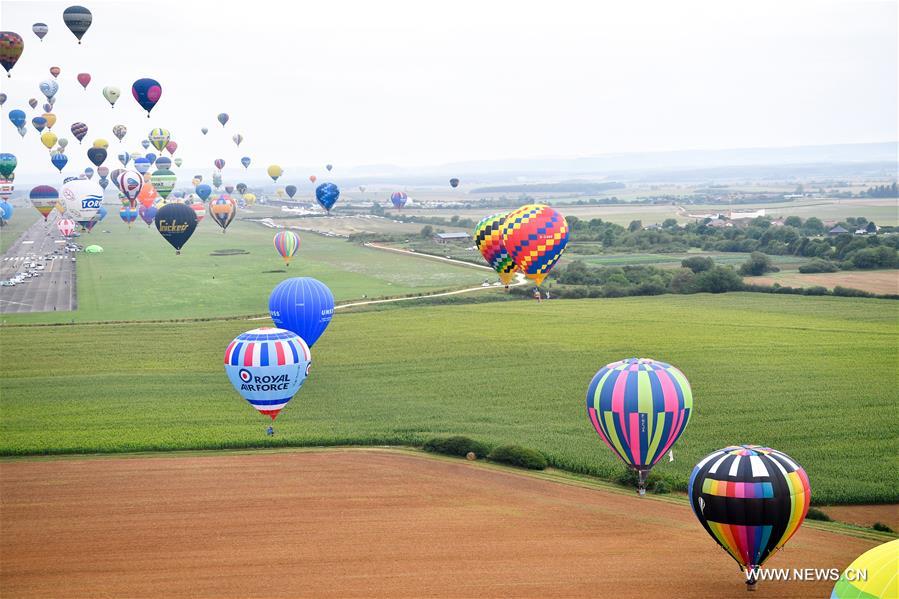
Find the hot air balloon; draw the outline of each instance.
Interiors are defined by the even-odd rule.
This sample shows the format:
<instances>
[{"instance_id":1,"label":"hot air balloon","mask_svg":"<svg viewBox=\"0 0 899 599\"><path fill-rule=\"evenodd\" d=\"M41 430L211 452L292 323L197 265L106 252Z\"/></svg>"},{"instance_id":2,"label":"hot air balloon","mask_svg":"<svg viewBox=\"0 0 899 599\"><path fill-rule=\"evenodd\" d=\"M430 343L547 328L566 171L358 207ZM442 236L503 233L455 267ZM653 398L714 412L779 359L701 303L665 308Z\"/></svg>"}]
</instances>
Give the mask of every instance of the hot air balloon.
<instances>
[{"instance_id":1,"label":"hot air balloon","mask_svg":"<svg viewBox=\"0 0 899 599\"><path fill-rule=\"evenodd\" d=\"M7 94L3 93L0 93L0 107L2 107L5 103L7 99Z\"/></svg>"},{"instance_id":2,"label":"hot air balloon","mask_svg":"<svg viewBox=\"0 0 899 599\"><path fill-rule=\"evenodd\" d=\"M513 281L516 266L506 250L502 238L502 227L506 214L494 214L483 219L476 225L474 237L475 244L486 261L497 273L501 282L507 286Z\"/></svg>"},{"instance_id":3,"label":"hot air balloon","mask_svg":"<svg viewBox=\"0 0 899 599\"><path fill-rule=\"evenodd\" d=\"M241 158L241 163L247 170L251 162L250 157L246 157L246 156Z\"/></svg>"},{"instance_id":4,"label":"hot air balloon","mask_svg":"<svg viewBox=\"0 0 899 599\"><path fill-rule=\"evenodd\" d=\"M241 196L244 201L248 206L252 206L255 204L256 200L256 195L252 193L246 193Z\"/></svg>"},{"instance_id":5,"label":"hot air balloon","mask_svg":"<svg viewBox=\"0 0 899 599\"><path fill-rule=\"evenodd\" d=\"M201 132L204 136L205 135L208 133L208 128L204 127L202 129L201 127Z\"/></svg>"},{"instance_id":6,"label":"hot air balloon","mask_svg":"<svg viewBox=\"0 0 899 599\"><path fill-rule=\"evenodd\" d=\"M48 102L44 103L43 108L44 112L51 112L55 103L55 96L51 98L50 98Z\"/></svg>"},{"instance_id":7,"label":"hot air balloon","mask_svg":"<svg viewBox=\"0 0 899 599\"><path fill-rule=\"evenodd\" d=\"M174 188L177 177L172 171L165 169L161 169L154 171L150 178L150 182L156 189L158 193L163 199L167 199Z\"/></svg>"},{"instance_id":8,"label":"hot air balloon","mask_svg":"<svg viewBox=\"0 0 899 599\"><path fill-rule=\"evenodd\" d=\"M52 149L58 140L57 135L50 131L46 131L41 136L41 142L48 150Z\"/></svg>"},{"instance_id":9,"label":"hot air balloon","mask_svg":"<svg viewBox=\"0 0 899 599\"><path fill-rule=\"evenodd\" d=\"M150 147L150 143L149 140L145 139L140 142L143 149L146 150Z\"/></svg>"},{"instance_id":10,"label":"hot air balloon","mask_svg":"<svg viewBox=\"0 0 899 599\"><path fill-rule=\"evenodd\" d=\"M155 204L160 198L154 186L148 181L144 180L143 187L138 191L137 198L138 202L143 206L148 207Z\"/></svg>"},{"instance_id":11,"label":"hot air balloon","mask_svg":"<svg viewBox=\"0 0 899 599\"><path fill-rule=\"evenodd\" d=\"M288 197L292 199L296 193L297 189L298 188L294 185L287 185L285 188L285 192L287 193Z\"/></svg>"},{"instance_id":12,"label":"hot air balloon","mask_svg":"<svg viewBox=\"0 0 899 599\"><path fill-rule=\"evenodd\" d=\"M242 135L238 133L233 136L232 139L237 146L239 147L240 144L243 140L244 139Z\"/></svg>"},{"instance_id":13,"label":"hot air balloon","mask_svg":"<svg viewBox=\"0 0 899 599\"><path fill-rule=\"evenodd\" d=\"M58 146L59 144L60 151L64 151L65 148L68 144L68 140L65 138L60 138L58 141Z\"/></svg>"},{"instance_id":14,"label":"hot air balloon","mask_svg":"<svg viewBox=\"0 0 899 599\"><path fill-rule=\"evenodd\" d=\"M405 205L407 201L408 197L406 192L395 192L391 194L390 199L393 205L397 209L402 209Z\"/></svg>"},{"instance_id":15,"label":"hot air balloon","mask_svg":"<svg viewBox=\"0 0 899 599\"><path fill-rule=\"evenodd\" d=\"M121 92L119 88L114 86L107 86L103 88L102 93L105 99L110 103L111 107L113 107L120 96Z\"/></svg>"},{"instance_id":16,"label":"hot air balloon","mask_svg":"<svg viewBox=\"0 0 899 599\"><path fill-rule=\"evenodd\" d=\"M80 73L76 76L78 81L83 87L86 91L86 89L91 80L91 75L88 73Z\"/></svg>"},{"instance_id":17,"label":"hot air balloon","mask_svg":"<svg viewBox=\"0 0 899 599\"><path fill-rule=\"evenodd\" d=\"M709 454L694 467L689 481L688 496L694 513L702 525L721 547L729 553L747 575L746 582L751 588L755 583L758 569L793 536L802 523L808 510L810 499L809 480L803 468L791 458L780 451L754 445L729 446Z\"/></svg>"},{"instance_id":18,"label":"hot air balloon","mask_svg":"<svg viewBox=\"0 0 899 599\"><path fill-rule=\"evenodd\" d=\"M148 139L153 147L160 152L164 150L170 139L170 133L167 129L157 128L153 128L148 135Z\"/></svg>"},{"instance_id":19,"label":"hot air balloon","mask_svg":"<svg viewBox=\"0 0 899 599\"><path fill-rule=\"evenodd\" d=\"M212 192L212 188L206 184L198 184L195 188L195 192L201 200L206 201Z\"/></svg>"},{"instance_id":20,"label":"hot air balloon","mask_svg":"<svg viewBox=\"0 0 899 599\"><path fill-rule=\"evenodd\" d=\"M157 158L156 154L152 153L148 153L144 156L150 164L151 166L155 164Z\"/></svg>"},{"instance_id":21,"label":"hot air balloon","mask_svg":"<svg viewBox=\"0 0 899 599\"><path fill-rule=\"evenodd\" d=\"M564 216L546 205L532 204L522 207L510 213L505 219L502 230L504 245L509 255L515 262L520 271L540 285L551 269L561 256L568 241L568 226Z\"/></svg>"},{"instance_id":22,"label":"hot air balloon","mask_svg":"<svg viewBox=\"0 0 899 599\"><path fill-rule=\"evenodd\" d=\"M129 230L131 226L139 216L138 210L136 208L129 205L124 205L120 207L120 217L122 221L129 225Z\"/></svg>"},{"instance_id":23,"label":"hot air balloon","mask_svg":"<svg viewBox=\"0 0 899 599\"><path fill-rule=\"evenodd\" d=\"M13 179L0 178L0 199L7 201L10 199L15 188Z\"/></svg>"},{"instance_id":24,"label":"hot air balloon","mask_svg":"<svg viewBox=\"0 0 899 599\"><path fill-rule=\"evenodd\" d=\"M150 169L151 165L149 160L144 157L140 157L135 159L134 160L134 167L141 175L145 174Z\"/></svg>"},{"instance_id":25,"label":"hot air balloon","mask_svg":"<svg viewBox=\"0 0 899 599\"><path fill-rule=\"evenodd\" d=\"M47 120L43 117L39 116L32 119L32 124L37 131L39 132L43 131L47 124Z\"/></svg>"},{"instance_id":26,"label":"hot air balloon","mask_svg":"<svg viewBox=\"0 0 899 599\"><path fill-rule=\"evenodd\" d=\"M33 23L32 29L33 33L42 41L44 37L45 37L49 30L46 24L41 22Z\"/></svg>"},{"instance_id":27,"label":"hot air balloon","mask_svg":"<svg viewBox=\"0 0 899 599\"><path fill-rule=\"evenodd\" d=\"M47 129L50 130L55 124L57 120L56 115L48 112L41 115L45 120Z\"/></svg>"},{"instance_id":28,"label":"hot air balloon","mask_svg":"<svg viewBox=\"0 0 899 599\"><path fill-rule=\"evenodd\" d=\"M60 67L56 66L54 66L49 69L49 71L54 78L58 78L58 76L61 72L61 71Z\"/></svg>"},{"instance_id":29,"label":"hot air balloon","mask_svg":"<svg viewBox=\"0 0 899 599\"><path fill-rule=\"evenodd\" d=\"M171 168L172 161L169 157L161 156L156 159L155 164L156 168L162 170Z\"/></svg>"},{"instance_id":30,"label":"hot air balloon","mask_svg":"<svg viewBox=\"0 0 899 599\"><path fill-rule=\"evenodd\" d=\"M26 121L26 114L23 110L15 109L9 112L8 117L11 122L16 128L20 128L24 126Z\"/></svg>"},{"instance_id":31,"label":"hot air balloon","mask_svg":"<svg viewBox=\"0 0 899 599\"><path fill-rule=\"evenodd\" d=\"M194 209L182 203L170 203L160 208L155 215L155 224L158 231L176 250L176 255L181 254L181 249L193 234L198 222Z\"/></svg>"},{"instance_id":32,"label":"hot air balloon","mask_svg":"<svg viewBox=\"0 0 899 599\"><path fill-rule=\"evenodd\" d=\"M38 103L37 99L33 98L32 98L30 99L29 100L29 104L31 108L36 108L38 104Z\"/></svg>"},{"instance_id":33,"label":"hot air balloon","mask_svg":"<svg viewBox=\"0 0 899 599\"><path fill-rule=\"evenodd\" d=\"M274 247L284 260L287 267L291 259L299 249L300 243L300 238L294 233L290 231L283 231L275 234L273 241Z\"/></svg>"},{"instance_id":34,"label":"hot air balloon","mask_svg":"<svg viewBox=\"0 0 899 599\"><path fill-rule=\"evenodd\" d=\"M218 122L220 122L223 127L225 126L229 119L229 115L225 113L219 113L217 117Z\"/></svg>"},{"instance_id":35,"label":"hot air balloon","mask_svg":"<svg viewBox=\"0 0 899 599\"><path fill-rule=\"evenodd\" d=\"M627 466L638 474L638 487L640 495L645 494L645 482L650 470L671 448L686 428L693 410L692 392L688 381L681 371L671 365L650 359L630 358L606 365L596 373L589 385L586 396L588 417L594 428L605 443Z\"/></svg>"},{"instance_id":36,"label":"hot air balloon","mask_svg":"<svg viewBox=\"0 0 899 599\"><path fill-rule=\"evenodd\" d=\"M313 184L317 181L317 177L314 175L310 175L309 178L310 182L314 183Z\"/></svg>"},{"instance_id":37,"label":"hot air balloon","mask_svg":"<svg viewBox=\"0 0 899 599\"><path fill-rule=\"evenodd\" d=\"M237 208L235 201L228 195L223 194L209 202L208 211L213 220L221 227L224 233L227 228L233 220L236 214Z\"/></svg>"},{"instance_id":38,"label":"hot air balloon","mask_svg":"<svg viewBox=\"0 0 899 599\"><path fill-rule=\"evenodd\" d=\"M248 331L236 337L227 347L224 358L225 369L231 383L244 399L259 412L274 421L279 413L299 390L308 375L311 365L311 352L305 341L292 332L275 328L264 327ZM274 431L270 426L266 434L273 435Z\"/></svg>"},{"instance_id":39,"label":"hot air balloon","mask_svg":"<svg viewBox=\"0 0 899 599\"><path fill-rule=\"evenodd\" d=\"M852 562L841 575L830 595L830 599L869 599L895 597L899 597L899 578L896 574L899 557L899 539L895 539L867 551Z\"/></svg>"},{"instance_id":40,"label":"hot air balloon","mask_svg":"<svg viewBox=\"0 0 899 599\"><path fill-rule=\"evenodd\" d=\"M179 157L180 158L175 158L173 161L176 167L181 167L183 163L183 160Z\"/></svg>"},{"instance_id":41,"label":"hot air balloon","mask_svg":"<svg viewBox=\"0 0 899 599\"><path fill-rule=\"evenodd\" d=\"M178 146L177 142L171 140L165 145L165 150L169 152L170 156L174 154L178 147Z\"/></svg>"},{"instance_id":42,"label":"hot air balloon","mask_svg":"<svg viewBox=\"0 0 899 599\"><path fill-rule=\"evenodd\" d=\"M214 165L216 169L221 170L223 169L225 165L225 161L223 159L219 158L219 159L214 160Z\"/></svg>"},{"instance_id":43,"label":"hot air balloon","mask_svg":"<svg viewBox=\"0 0 899 599\"><path fill-rule=\"evenodd\" d=\"M119 124L120 125L115 125L112 129L114 136L121 142L127 133L127 127L123 125Z\"/></svg>"},{"instance_id":44,"label":"hot air balloon","mask_svg":"<svg viewBox=\"0 0 899 599\"><path fill-rule=\"evenodd\" d=\"M222 172L218 171L213 173L212 178L212 183L216 190L220 188L222 184L222 178L221 173Z\"/></svg>"},{"instance_id":45,"label":"hot air balloon","mask_svg":"<svg viewBox=\"0 0 899 599\"><path fill-rule=\"evenodd\" d=\"M225 188L225 192L228 194L232 194L234 190L234 186L232 185L226 185Z\"/></svg>"},{"instance_id":46,"label":"hot air balloon","mask_svg":"<svg viewBox=\"0 0 899 599\"><path fill-rule=\"evenodd\" d=\"M80 6L72 6L65 9L63 13L63 20L65 24L77 39L79 44L92 23L92 14L87 8Z\"/></svg>"},{"instance_id":47,"label":"hot air balloon","mask_svg":"<svg viewBox=\"0 0 899 599\"><path fill-rule=\"evenodd\" d=\"M107 156L107 150L104 148L91 147L93 148L88 149L87 154L88 158L94 165L99 167L106 160Z\"/></svg>"},{"instance_id":48,"label":"hot air balloon","mask_svg":"<svg viewBox=\"0 0 899 599\"><path fill-rule=\"evenodd\" d=\"M238 193L242 195L246 193L247 189L247 185L243 183L238 183L236 186Z\"/></svg>"},{"instance_id":49,"label":"hot air balloon","mask_svg":"<svg viewBox=\"0 0 899 599\"><path fill-rule=\"evenodd\" d=\"M17 62L23 51L24 47L24 42L20 35L14 32L8 31L0 31L0 64L4 67L7 72L9 77L12 77L10 72Z\"/></svg>"},{"instance_id":50,"label":"hot air balloon","mask_svg":"<svg viewBox=\"0 0 899 599\"><path fill-rule=\"evenodd\" d=\"M59 200L59 193L55 188L47 185L40 185L30 189L29 198L33 206L43 217L46 222L49 215L56 205Z\"/></svg>"},{"instance_id":51,"label":"hot air balloon","mask_svg":"<svg viewBox=\"0 0 899 599\"><path fill-rule=\"evenodd\" d=\"M84 138L88 132L88 126L84 123L80 122L72 123L70 130L74 137L81 143Z\"/></svg>"},{"instance_id":52,"label":"hot air balloon","mask_svg":"<svg viewBox=\"0 0 899 599\"><path fill-rule=\"evenodd\" d=\"M332 171L333 167L333 165L332 164L328 164L327 163L326 168L329 172Z\"/></svg>"},{"instance_id":53,"label":"hot air balloon","mask_svg":"<svg viewBox=\"0 0 899 599\"><path fill-rule=\"evenodd\" d=\"M282 188L278 188L276 191L276 195L279 200L283 198L285 194L285 190Z\"/></svg>"},{"instance_id":54,"label":"hot air balloon","mask_svg":"<svg viewBox=\"0 0 899 599\"><path fill-rule=\"evenodd\" d=\"M134 98L143 109L147 111L147 117L150 118L150 112L157 103L161 97L162 89L158 81L150 78L143 78L134 82L132 86L132 94Z\"/></svg>"},{"instance_id":55,"label":"hot air balloon","mask_svg":"<svg viewBox=\"0 0 899 599\"><path fill-rule=\"evenodd\" d=\"M17 160L16 156L10 153L0 153L0 176L9 179L15 170L17 164Z\"/></svg>"},{"instance_id":56,"label":"hot air balloon","mask_svg":"<svg viewBox=\"0 0 899 599\"><path fill-rule=\"evenodd\" d=\"M97 148L102 148L100 149L108 150L109 145L108 141L102 138L98 138L92 143L92 147Z\"/></svg>"},{"instance_id":57,"label":"hot air balloon","mask_svg":"<svg viewBox=\"0 0 899 599\"><path fill-rule=\"evenodd\" d=\"M451 187L456 188L459 186L460 180L457 178L451 178L449 181Z\"/></svg>"},{"instance_id":58,"label":"hot air balloon","mask_svg":"<svg viewBox=\"0 0 899 599\"><path fill-rule=\"evenodd\" d=\"M92 179L92 177L94 173L95 172L93 168L89 167L86 167L84 171L84 175L88 180Z\"/></svg>"},{"instance_id":59,"label":"hot air balloon","mask_svg":"<svg viewBox=\"0 0 899 599\"><path fill-rule=\"evenodd\" d=\"M0 201L0 219L5 221L9 221L13 215L14 209L11 204L5 201Z\"/></svg>"},{"instance_id":60,"label":"hot air balloon","mask_svg":"<svg viewBox=\"0 0 899 599\"><path fill-rule=\"evenodd\" d=\"M59 88L58 83L54 80L45 80L39 84L39 88L41 92L45 95L48 101L55 96ZM50 103L52 107L52 102L50 102Z\"/></svg>"},{"instance_id":61,"label":"hot air balloon","mask_svg":"<svg viewBox=\"0 0 899 599\"><path fill-rule=\"evenodd\" d=\"M89 221L98 214L103 198L103 192L99 185L86 179L74 179L63 184L60 196L68 214L76 221Z\"/></svg>"},{"instance_id":62,"label":"hot air balloon","mask_svg":"<svg viewBox=\"0 0 899 599\"><path fill-rule=\"evenodd\" d=\"M75 223L72 219L62 218L57 220L56 226L61 235L67 237L71 235L74 231L75 227Z\"/></svg>"},{"instance_id":63,"label":"hot air balloon","mask_svg":"<svg viewBox=\"0 0 899 599\"><path fill-rule=\"evenodd\" d=\"M364 193L366 189L366 187L364 186L360 186L358 187L361 193Z\"/></svg>"},{"instance_id":64,"label":"hot air balloon","mask_svg":"<svg viewBox=\"0 0 899 599\"><path fill-rule=\"evenodd\" d=\"M277 181L277 180L283 173L283 169L278 165L270 165L267 170L267 174L271 177L273 181Z\"/></svg>"},{"instance_id":65,"label":"hot air balloon","mask_svg":"<svg viewBox=\"0 0 899 599\"><path fill-rule=\"evenodd\" d=\"M198 223L202 221L205 216L206 208L204 203L196 201L190 204L190 208L194 210Z\"/></svg>"},{"instance_id":66,"label":"hot air balloon","mask_svg":"<svg viewBox=\"0 0 899 599\"><path fill-rule=\"evenodd\" d=\"M158 210L155 204L146 205L142 205L138 207L138 213L140 218L149 226L153 223Z\"/></svg>"},{"instance_id":67,"label":"hot air balloon","mask_svg":"<svg viewBox=\"0 0 899 599\"><path fill-rule=\"evenodd\" d=\"M63 169L66 165L68 161L67 156L61 152L51 154L51 162L61 173Z\"/></svg>"},{"instance_id":68,"label":"hot air balloon","mask_svg":"<svg viewBox=\"0 0 899 599\"><path fill-rule=\"evenodd\" d=\"M318 186L315 191L316 195L316 200L329 214L331 209L339 198L339 189L334 183L327 182Z\"/></svg>"},{"instance_id":69,"label":"hot air balloon","mask_svg":"<svg viewBox=\"0 0 899 599\"><path fill-rule=\"evenodd\" d=\"M329 288L321 282L313 278L299 277L284 280L273 289L269 299L269 309L271 317L276 326L296 333L311 347L315 344L330 323L334 312L334 298Z\"/></svg>"}]
</instances>

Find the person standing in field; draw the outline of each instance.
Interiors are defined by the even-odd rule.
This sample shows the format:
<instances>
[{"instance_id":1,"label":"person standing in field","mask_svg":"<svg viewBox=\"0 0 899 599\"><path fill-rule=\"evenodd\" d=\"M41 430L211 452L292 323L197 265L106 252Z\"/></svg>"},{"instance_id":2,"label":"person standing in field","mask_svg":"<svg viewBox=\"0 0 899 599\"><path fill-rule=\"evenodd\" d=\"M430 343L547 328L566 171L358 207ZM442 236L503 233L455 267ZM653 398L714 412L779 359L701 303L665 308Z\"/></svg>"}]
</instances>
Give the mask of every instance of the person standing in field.
<instances>
[{"instance_id":1,"label":"person standing in field","mask_svg":"<svg viewBox=\"0 0 899 599\"><path fill-rule=\"evenodd\" d=\"M534 299L540 303L542 302L542 298L539 289L535 288L534 291L533 295Z\"/></svg>"}]
</instances>

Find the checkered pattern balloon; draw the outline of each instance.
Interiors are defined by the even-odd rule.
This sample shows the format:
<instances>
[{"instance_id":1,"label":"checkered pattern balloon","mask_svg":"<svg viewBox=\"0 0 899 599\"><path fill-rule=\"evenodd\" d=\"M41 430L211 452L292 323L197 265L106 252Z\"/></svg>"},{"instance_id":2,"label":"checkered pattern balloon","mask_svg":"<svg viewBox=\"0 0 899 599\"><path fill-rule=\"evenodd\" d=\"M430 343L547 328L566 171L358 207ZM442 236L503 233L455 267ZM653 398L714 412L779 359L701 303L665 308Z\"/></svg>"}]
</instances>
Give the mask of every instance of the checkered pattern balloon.
<instances>
[{"instance_id":1,"label":"checkered pattern balloon","mask_svg":"<svg viewBox=\"0 0 899 599\"><path fill-rule=\"evenodd\" d=\"M502 236L502 227L506 214L495 214L482 219L476 226L474 238L477 248L488 263L498 274L502 283L507 285L513 280L516 267L515 263L509 255L504 246Z\"/></svg>"},{"instance_id":2,"label":"checkered pattern balloon","mask_svg":"<svg viewBox=\"0 0 899 599\"><path fill-rule=\"evenodd\" d=\"M536 204L524 206L512 212L506 217L502 227L503 242L506 250L520 271L540 285L551 269L561 256L568 241L568 226L564 216L548 206Z\"/></svg>"}]
</instances>

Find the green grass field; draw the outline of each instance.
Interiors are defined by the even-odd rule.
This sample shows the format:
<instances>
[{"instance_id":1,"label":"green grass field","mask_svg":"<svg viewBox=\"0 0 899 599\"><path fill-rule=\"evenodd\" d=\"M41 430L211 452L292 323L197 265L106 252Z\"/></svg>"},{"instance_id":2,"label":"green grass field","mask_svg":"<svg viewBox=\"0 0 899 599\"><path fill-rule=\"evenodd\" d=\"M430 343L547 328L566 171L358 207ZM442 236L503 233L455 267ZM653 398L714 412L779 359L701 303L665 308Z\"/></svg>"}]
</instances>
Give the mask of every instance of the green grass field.
<instances>
[{"instance_id":1,"label":"green grass field","mask_svg":"<svg viewBox=\"0 0 899 599\"><path fill-rule=\"evenodd\" d=\"M0 254L6 251L24 231L28 229L40 216L35 209L30 206L20 206L16 205L12 219L6 225L0 228Z\"/></svg>"},{"instance_id":2,"label":"green grass field","mask_svg":"<svg viewBox=\"0 0 899 599\"><path fill-rule=\"evenodd\" d=\"M0 454L103 452L285 445L419 443L435 435L462 434L491 443L515 442L544 451L556 466L610 478L623 469L596 435L585 416L584 393L593 374L604 364L624 357L645 356L667 361L682 369L694 388L695 412L688 429L675 447L676 461L658 465L658 473L683 483L700 457L727 444L758 443L785 451L807 468L816 503L885 502L899 500L896 381L898 303L892 301L740 294L723 294L543 302L522 301L458 306L428 306L339 314L313 351L314 361L309 381L276 423L278 434L272 441L262 433L267 421L236 395L223 372L222 354L235 335L263 323L240 320L225 321L0 328L5 367L0 374Z\"/></svg>"},{"instance_id":3,"label":"green grass field","mask_svg":"<svg viewBox=\"0 0 899 599\"><path fill-rule=\"evenodd\" d=\"M275 231L251 222L235 220L225 234L209 219L204 219L179 256L157 231L138 221L131 230L110 210L110 216L89 234L83 234L79 241L82 245L99 244L105 249L104 254L78 254L78 310L73 313L44 313L2 316L5 323L172 319L266 313L270 290L286 277L305 276L317 277L330 287L337 300L400 295L430 290L476 285L484 280L484 273L476 269L369 249L345 240L301 232L301 248L287 269L271 243ZM244 249L249 254L212 257L211 252L221 249Z\"/></svg>"}]
</instances>

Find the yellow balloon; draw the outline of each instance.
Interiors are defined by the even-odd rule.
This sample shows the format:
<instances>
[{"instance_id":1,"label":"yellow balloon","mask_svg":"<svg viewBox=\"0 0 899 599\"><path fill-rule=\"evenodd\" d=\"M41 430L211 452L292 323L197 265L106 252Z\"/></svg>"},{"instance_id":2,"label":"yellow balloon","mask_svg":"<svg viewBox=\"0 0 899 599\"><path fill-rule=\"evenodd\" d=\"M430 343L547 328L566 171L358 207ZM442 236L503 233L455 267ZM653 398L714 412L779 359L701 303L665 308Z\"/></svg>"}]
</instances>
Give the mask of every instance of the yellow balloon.
<instances>
[{"instance_id":1,"label":"yellow balloon","mask_svg":"<svg viewBox=\"0 0 899 599\"><path fill-rule=\"evenodd\" d=\"M97 148L108 149L110 143L106 140L101 138L97 138L99 139L94 140L93 145L94 148Z\"/></svg>"},{"instance_id":2,"label":"yellow balloon","mask_svg":"<svg viewBox=\"0 0 899 599\"><path fill-rule=\"evenodd\" d=\"M279 199L283 199L285 197L286 193L284 189L280 188L276 190L276 194Z\"/></svg>"},{"instance_id":3,"label":"yellow balloon","mask_svg":"<svg viewBox=\"0 0 899 599\"><path fill-rule=\"evenodd\" d=\"M41 141L48 150L53 148L56 143L58 139L57 135L49 131L45 131L41 136Z\"/></svg>"},{"instance_id":4,"label":"yellow balloon","mask_svg":"<svg viewBox=\"0 0 899 599\"><path fill-rule=\"evenodd\" d=\"M48 129L52 129L53 125L56 123L57 119L56 115L52 113L45 113L41 116L47 120L46 126Z\"/></svg>"},{"instance_id":5,"label":"yellow balloon","mask_svg":"<svg viewBox=\"0 0 899 599\"><path fill-rule=\"evenodd\" d=\"M251 206L255 204L256 199L257 199L255 194L251 193L246 193L242 196L246 204Z\"/></svg>"},{"instance_id":6,"label":"yellow balloon","mask_svg":"<svg viewBox=\"0 0 899 599\"><path fill-rule=\"evenodd\" d=\"M61 200L57 202L55 208L60 214L64 214L65 212L65 207Z\"/></svg>"},{"instance_id":7,"label":"yellow balloon","mask_svg":"<svg viewBox=\"0 0 899 599\"><path fill-rule=\"evenodd\" d=\"M283 173L283 169L278 165L270 165L267 170L268 175L274 180L277 180Z\"/></svg>"}]
</instances>

